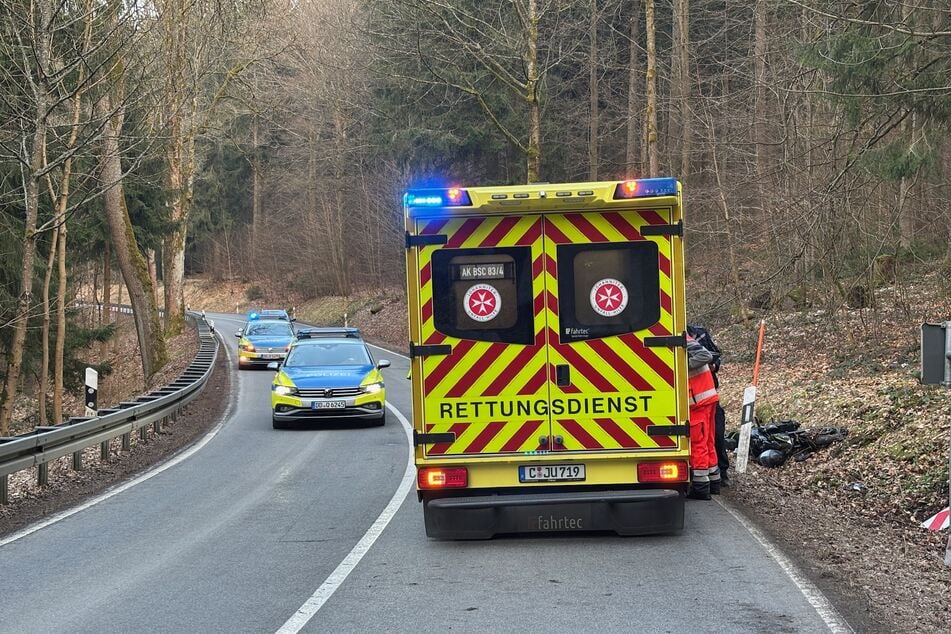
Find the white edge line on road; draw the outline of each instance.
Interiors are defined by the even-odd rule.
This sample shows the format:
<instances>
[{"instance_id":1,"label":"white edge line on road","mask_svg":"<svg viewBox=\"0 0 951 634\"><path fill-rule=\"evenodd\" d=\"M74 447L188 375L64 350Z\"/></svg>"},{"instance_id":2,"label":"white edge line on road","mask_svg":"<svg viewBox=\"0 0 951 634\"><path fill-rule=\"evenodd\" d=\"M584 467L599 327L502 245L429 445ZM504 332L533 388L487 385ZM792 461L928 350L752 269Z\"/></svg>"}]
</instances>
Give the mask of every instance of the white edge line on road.
<instances>
[{"instance_id":1,"label":"white edge line on road","mask_svg":"<svg viewBox=\"0 0 951 634\"><path fill-rule=\"evenodd\" d=\"M402 479L396 491L384 509L359 541L328 577L292 616L277 630L277 634L296 634L311 620L347 578L374 544L400 508L414 484L414 456L412 440L412 427L406 417L396 408L387 402L386 407L398 418L404 429L408 441L407 463Z\"/></svg>"},{"instance_id":2,"label":"white edge line on road","mask_svg":"<svg viewBox=\"0 0 951 634\"><path fill-rule=\"evenodd\" d=\"M829 629L833 634L854 634L853 629L817 586L811 582L789 558L776 546L769 539L766 535L731 505L716 498L717 502L740 523L779 566L798 588Z\"/></svg>"},{"instance_id":3,"label":"white edge line on road","mask_svg":"<svg viewBox=\"0 0 951 634\"><path fill-rule=\"evenodd\" d=\"M0 540L0 547L7 545L109 499L179 464L199 451L213 439L231 416L237 397L236 386L232 383L229 390L229 399L228 406L217 424L196 443L162 463L136 477L117 486L108 489L103 493L79 505L55 514L48 518L27 527ZM216 330L216 334L231 366L231 351L220 332Z\"/></svg>"}]
</instances>

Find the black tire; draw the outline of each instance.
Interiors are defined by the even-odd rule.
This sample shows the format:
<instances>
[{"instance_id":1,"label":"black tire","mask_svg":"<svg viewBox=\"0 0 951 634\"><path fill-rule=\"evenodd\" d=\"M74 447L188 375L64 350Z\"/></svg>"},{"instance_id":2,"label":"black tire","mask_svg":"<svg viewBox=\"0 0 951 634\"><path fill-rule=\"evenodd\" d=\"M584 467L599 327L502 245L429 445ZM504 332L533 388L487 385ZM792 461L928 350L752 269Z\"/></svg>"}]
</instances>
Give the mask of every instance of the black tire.
<instances>
[{"instance_id":1,"label":"black tire","mask_svg":"<svg viewBox=\"0 0 951 634\"><path fill-rule=\"evenodd\" d=\"M287 429L287 423L283 421L278 420L272 416L272 428L276 430L280 430Z\"/></svg>"},{"instance_id":2,"label":"black tire","mask_svg":"<svg viewBox=\"0 0 951 634\"><path fill-rule=\"evenodd\" d=\"M377 421L374 422L374 426L383 427L386 423L386 412L384 411Z\"/></svg>"}]
</instances>

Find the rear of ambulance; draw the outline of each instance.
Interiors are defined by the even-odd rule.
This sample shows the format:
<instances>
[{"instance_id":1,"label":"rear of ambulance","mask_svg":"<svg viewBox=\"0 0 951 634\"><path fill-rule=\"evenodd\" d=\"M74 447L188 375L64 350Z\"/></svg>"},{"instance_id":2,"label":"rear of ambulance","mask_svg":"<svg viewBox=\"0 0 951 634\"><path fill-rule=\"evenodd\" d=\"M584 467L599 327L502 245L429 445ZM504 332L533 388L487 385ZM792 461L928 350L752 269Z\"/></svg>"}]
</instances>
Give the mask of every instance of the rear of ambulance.
<instances>
[{"instance_id":1,"label":"rear of ambulance","mask_svg":"<svg viewBox=\"0 0 951 634\"><path fill-rule=\"evenodd\" d=\"M428 535L439 538L486 538L502 533L608 530L627 535L677 532L683 527L683 496L688 482L688 460L682 226L679 184L675 179L645 179L639 181L411 191L405 197L414 426L419 490Z\"/></svg>"}]
</instances>

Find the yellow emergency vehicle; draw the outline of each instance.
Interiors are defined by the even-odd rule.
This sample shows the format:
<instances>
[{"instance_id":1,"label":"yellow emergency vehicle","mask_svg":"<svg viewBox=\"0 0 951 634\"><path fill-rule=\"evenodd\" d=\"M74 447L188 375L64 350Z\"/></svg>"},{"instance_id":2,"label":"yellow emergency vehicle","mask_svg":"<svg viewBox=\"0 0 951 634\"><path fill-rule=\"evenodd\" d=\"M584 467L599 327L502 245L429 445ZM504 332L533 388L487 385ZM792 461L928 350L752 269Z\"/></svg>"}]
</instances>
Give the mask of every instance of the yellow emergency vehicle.
<instances>
[{"instance_id":1,"label":"yellow emergency vehicle","mask_svg":"<svg viewBox=\"0 0 951 634\"><path fill-rule=\"evenodd\" d=\"M689 453L681 191L676 178L656 178L629 181L409 190L404 197L414 435L418 488L428 536L449 539L482 539L501 533L609 530L625 535L675 532L682 529Z\"/></svg>"}]
</instances>

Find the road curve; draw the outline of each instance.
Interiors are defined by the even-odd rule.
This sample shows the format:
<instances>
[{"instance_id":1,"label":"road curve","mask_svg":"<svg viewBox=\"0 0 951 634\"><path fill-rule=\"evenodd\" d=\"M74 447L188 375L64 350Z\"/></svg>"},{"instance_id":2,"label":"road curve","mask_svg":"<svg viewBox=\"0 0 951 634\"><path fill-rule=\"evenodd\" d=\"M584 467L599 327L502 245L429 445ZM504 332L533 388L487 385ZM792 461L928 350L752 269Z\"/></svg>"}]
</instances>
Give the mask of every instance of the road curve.
<instances>
[{"instance_id":1,"label":"road curve","mask_svg":"<svg viewBox=\"0 0 951 634\"><path fill-rule=\"evenodd\" d=\"M105 501L0 548L0 632L141 632L275 632L308 600L372 526L397 489L406 466L406 435L394 416L384 428L271 430L269 407L270 372L236 372L231 415L211 442L183 462ZM339 588L304 627L307 632L380 631L616 631L669 632L700 628L734 632L828 632L828 625L793 580L736 519L715 501L687 504L687 529L678 537L627 538L596 536L502 538L486 542L433 542L424 537L420 507L411 493L373 546ZM376 355L394 361L387 373L388 400L409 417L410 401L406 359L375 350ZM230 334L243 324L235 315L212 315L234 362L235 339Z\"/></svg>"}]
</instances>

